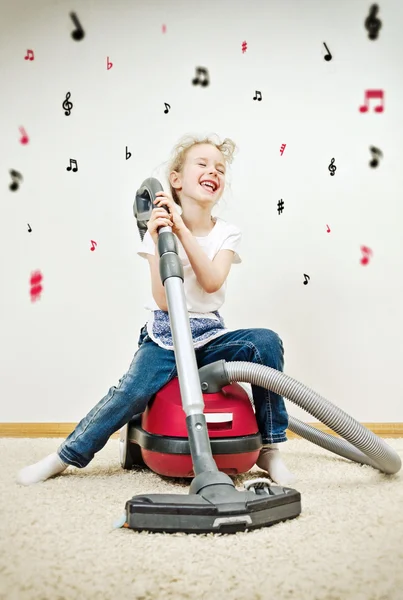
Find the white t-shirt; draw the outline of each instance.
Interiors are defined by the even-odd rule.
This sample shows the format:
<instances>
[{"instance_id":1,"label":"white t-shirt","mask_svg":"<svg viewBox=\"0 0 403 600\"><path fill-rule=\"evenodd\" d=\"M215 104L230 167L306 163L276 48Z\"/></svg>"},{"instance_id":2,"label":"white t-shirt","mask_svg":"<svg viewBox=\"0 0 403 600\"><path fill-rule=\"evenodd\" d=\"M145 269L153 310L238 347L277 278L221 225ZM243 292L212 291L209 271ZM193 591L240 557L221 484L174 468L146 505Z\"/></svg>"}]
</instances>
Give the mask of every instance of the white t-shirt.
<instances>
[{"instance_id":1,"label":"white t-shirt","mask_svg":"<svg viewBox=\"0 0 403 600\"><path fill-rule=\"evenodd\" d=\"M208 294L199 284L193 269L179 238L175 235L178 247L178 254L183 266L184 276L184 290L188 311L193 318L204 318L206 313L210 313L219 309L224 304L227 280L218 291ZM238 253L241 244L242 236L242 230L217 216L215 225L206 237L194 237L212 261L220 250L228 249L234 251L232 264L238 264L242 262ZM156 247L148 230L139 245L138 255L145 258L147 254L155 255ZM151 293L150 298L144 308L150 311L160 310Z\"/></svg>"}]
</instances>

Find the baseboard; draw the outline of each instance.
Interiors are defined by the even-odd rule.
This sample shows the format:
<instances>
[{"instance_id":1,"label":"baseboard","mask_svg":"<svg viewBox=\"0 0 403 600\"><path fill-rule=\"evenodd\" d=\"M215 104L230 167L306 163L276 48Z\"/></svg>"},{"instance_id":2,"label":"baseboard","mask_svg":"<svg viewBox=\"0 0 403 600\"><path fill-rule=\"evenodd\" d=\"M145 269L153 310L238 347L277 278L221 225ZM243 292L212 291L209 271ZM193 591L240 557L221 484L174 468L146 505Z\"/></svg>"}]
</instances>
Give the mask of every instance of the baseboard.
<instances>
[{"instance_id":1,"label":"baseboard","mask_svg":"<svg viewBox=\"0 0 403 600\"><path fill-rule=\"evenodd\" d=\"M75 428L78 423L0 423L0 437L5 438L66 438ZM403 423L361 423L365 427L381 438L399 438L403 437ZM321 423L316 422L307 424L323 432L339 437L339 436L326 426ZM287 439L298 439L301 437L287 429ZM119 438L119 432L115 432L110 438Z\"/></svg>"}]
</instances>

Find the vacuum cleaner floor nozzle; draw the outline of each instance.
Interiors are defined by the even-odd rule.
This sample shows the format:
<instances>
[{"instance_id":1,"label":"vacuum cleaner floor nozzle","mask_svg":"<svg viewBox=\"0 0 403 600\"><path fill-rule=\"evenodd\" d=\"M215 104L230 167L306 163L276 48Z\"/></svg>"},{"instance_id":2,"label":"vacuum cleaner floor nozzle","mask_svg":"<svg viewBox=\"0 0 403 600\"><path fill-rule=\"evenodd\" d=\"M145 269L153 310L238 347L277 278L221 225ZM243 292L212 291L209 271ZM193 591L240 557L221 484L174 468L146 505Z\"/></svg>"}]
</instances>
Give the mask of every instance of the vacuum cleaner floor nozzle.
<instances>
[{"instance_id":1,"label":"vacuum cleaner floor nozzle","mask_svg":"<svg viewBox=\"0 0 403 600\"><path fill-rule=\"evenodd\" d=\"M201 534L212 533L228 534L270 526L276 523L297 517L301 512L301 494L294 489L277 486L254 487L254 491L239 491L234 488L226 492L227 499L225 502L219 486L214 485L203 489L203 493L207 498L200 494L150 494L134 496L125 503L127 527L137 531L143 531L167 533L176 533L180 532ZM216 498L214 486L218 493Z\"/></svg>"}]
</instances>

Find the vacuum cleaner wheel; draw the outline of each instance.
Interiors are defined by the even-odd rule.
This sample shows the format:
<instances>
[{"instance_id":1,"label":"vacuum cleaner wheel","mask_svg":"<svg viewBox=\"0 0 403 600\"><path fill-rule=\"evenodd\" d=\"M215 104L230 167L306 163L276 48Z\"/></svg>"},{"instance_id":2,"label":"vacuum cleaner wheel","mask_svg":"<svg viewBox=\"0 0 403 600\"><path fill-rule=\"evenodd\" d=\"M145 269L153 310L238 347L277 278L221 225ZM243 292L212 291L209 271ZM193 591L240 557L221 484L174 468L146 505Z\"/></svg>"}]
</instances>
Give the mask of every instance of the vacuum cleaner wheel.
<instances>
[{"instance_id":1,"label":"vacuum cleaner wheel","mask_svg":"<svg viewBox=\"0 0 403 600\"><path fill-rule=\"evenodd\" d=\"M121 466L125 469L129 470L136 466L138 467L147 468L142 456L140 445L133 443L129 443L128 438L129 422L120 429L119 450ZM130 421L130 424L137 423L141 426L141 415L140 415Z\"/></svg>"}]
</instances>

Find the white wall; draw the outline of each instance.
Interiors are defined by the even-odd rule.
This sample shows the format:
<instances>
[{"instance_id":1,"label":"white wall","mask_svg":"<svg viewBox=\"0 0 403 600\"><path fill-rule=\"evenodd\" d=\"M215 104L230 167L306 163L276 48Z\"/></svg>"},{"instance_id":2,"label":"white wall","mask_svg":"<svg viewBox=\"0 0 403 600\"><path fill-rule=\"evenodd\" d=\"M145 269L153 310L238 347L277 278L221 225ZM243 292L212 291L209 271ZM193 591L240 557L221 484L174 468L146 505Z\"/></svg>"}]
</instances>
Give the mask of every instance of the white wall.
<instances>
[{"instance_id":1,"label":"white wall","mask_svg":"<svg viewBox=\"0 0 403 600\"><path fill-rule=\"evenodd\" d=\"M361 421L403 421L401 362L403 354L402 283L403 264L402 131L403 120L402 31L403 6L399 0L381 2L379 16L383 25L377 40L371 41L364 26L371 2L283 0L177 1L132 2L121 0L78 3L73 7L59 1L2 1L0 28L1 135L0 140L0 310L0 422L78 422L126 372L137 348L138 333L148 316L142 305L151 291L147 262L136 254L139 236L132 210L135 191L146 177L156 176L167 190L164 167L176 142L184 133L211 133L231 138L239 145L225 198L216 214L243 228L242 265L235 265L230 274L227 299L221 311L229 328L267 327L279 333L285 345L285 372L313 389ZM385 90L385 112L358 112L366 89ZM44 276L40 302L31 303L29 279L36 269ZM208 67L211 85L204 88L192 85L196 66ZM70 10L75 11L86 33L81 42L72 40ZM384 152L378 168L369 168L372 144ZM16 193L9 190L11 168L24 177ZM287 401L289 413L308 422L316 420ZM373 249L369 265L361 266L361 244ZM67 118L61 105L69 90L74 107ZM70 157L78 160L78 173L66 172ZM21 145L19 127L25 127L30 143ZM337 173L331 177L327 166L334 156ZM35 61L24 60L27 49L34 49ZM334 57L326 63L324 41ZM285 201L283 214L277 214L277 201ZM263 101L252 101L256 90L262 91ZM114 66L107 71L107 56ZM126 145L133 156L126 160ZM92 253L90 239L98 243ZM304 272L311 278L304 286ZM287 143L282 157L280 144ZM165 115L165 102L172 106Z\"/></svg>"}]
</instances>

